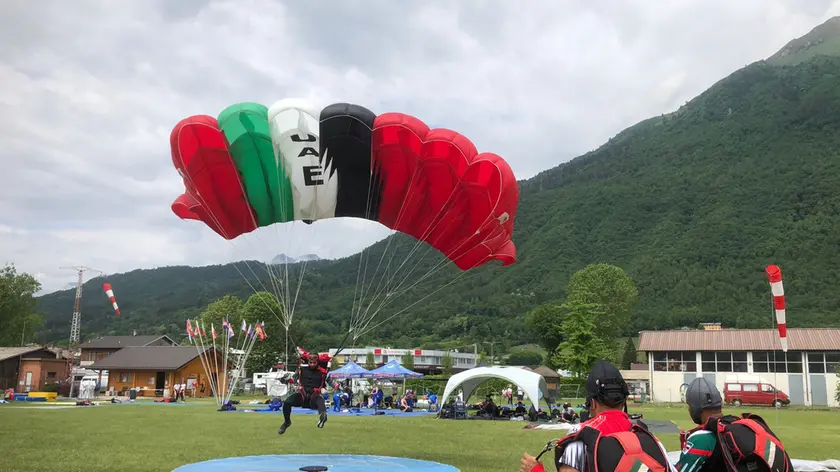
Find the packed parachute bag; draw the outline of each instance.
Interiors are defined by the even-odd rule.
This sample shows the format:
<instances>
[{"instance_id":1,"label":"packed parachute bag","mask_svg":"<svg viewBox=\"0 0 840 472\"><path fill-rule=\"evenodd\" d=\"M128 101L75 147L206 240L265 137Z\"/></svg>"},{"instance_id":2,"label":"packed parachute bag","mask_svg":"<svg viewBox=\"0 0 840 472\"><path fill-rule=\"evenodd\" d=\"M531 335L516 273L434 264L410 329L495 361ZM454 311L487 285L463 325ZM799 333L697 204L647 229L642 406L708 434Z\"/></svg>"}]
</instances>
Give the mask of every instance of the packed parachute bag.
<instances>
[{"instance_id":1,"label":"packed parachute bag","mask_svg":"<svg viewBox=\"0 0 840 472\"><path fill-rule=\"evenodd\" d=\"M711 418L702 428L717 434L718 439L724 457L724 461L729 472L794 472L792 462L782 443L760 416L744 412L741 417L733 416L726 416L718 418Z\"/></svg>"},{"instance_id":2,"label":"packed parachute bag","mask_svg":"<svg viewBox=\"0 0 840 472\"><path fill-rule=\"evenodd\" d=\"M585 446L587 455L586 470L580 472L598 472L602 471L625 472L647 470L651 472L669 472L667 461L656 439L647 429L643 422L633 425L631 430L616 433L604 434L593 428L585 426L576 434L569 435L557 441L551 441L543 452L554 449L555 453L555 463L559 464L565 451L565 446L572 441L582 441Z\"/></svg>"}]
</instances>

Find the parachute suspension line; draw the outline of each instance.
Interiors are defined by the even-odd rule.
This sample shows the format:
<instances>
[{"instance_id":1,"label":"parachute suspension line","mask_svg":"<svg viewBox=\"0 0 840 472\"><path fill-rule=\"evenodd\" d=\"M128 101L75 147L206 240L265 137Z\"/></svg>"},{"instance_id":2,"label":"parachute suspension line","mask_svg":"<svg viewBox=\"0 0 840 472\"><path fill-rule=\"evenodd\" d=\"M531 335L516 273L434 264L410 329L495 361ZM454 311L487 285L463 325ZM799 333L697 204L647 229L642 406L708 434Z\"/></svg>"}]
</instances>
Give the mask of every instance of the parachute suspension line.
<instances>
[{"instance_id":1,"label":"parachute suspension line","mask_svg":"<svg viewBox=\"0 0 840 472\"><path fill-rule=\"evenodd\" d=\"M229 236L224 230L218 217L210 210L207 212L221 232L224 238L236 247L234 239L229 237ZM243 278L255 294L257 291L244 274L239 269L234 261L232 264L236 270ZM268 290L250 266L249 261L243 261L250 271L254 276L258 283L262 286L263 290L267 292ZM200 194L197 194L193 196L198 199L203 206L208 209L211 208ZM263 301L275 317L282 323L283 321L276 313L274 309L263 300ZM253 246L250 242L246 240L249 244Z\"/></svg>"},{"instance_id":2,"label":"parachute suspension line","mask_svg":"<svg viewBox=\"0 0 840 472\"><path fill-rule=\"evenodd\" d=\"M456 192L454 189L450 194L447 199L432 219L430 225L417 240L403 261L387 280L385 280L395 256L401 246L399 242L397 247L391 254L385 269L374 291L374 296L369 302L362 315L362 306L364 303L364 295L369 292L374 285L379 268L393 242L396 237L390 237L383 252L367 291L364 288L364 279L363 281L362 294L359 301L355 322L359 324L364 324L371 307L379 297L384 289L387 288L399 272L411 258L417 250L423 243L426 236L437 226L436 221L439 223L439 218ZM404 205L400 209L394 226L399 226L406 214ZM402 200L406 201L412 196L413 187L409 185L409 191ZM413 181L414 175L411 176ZM407 275L410 276L411 272Z\"/></svg>"},{"instance_id":3,"label":"parachute suspension line","mask_svg":"<svg viewBox=\"0 0 840 472\"><path fill-rule=\"evenodd\" d=\"M364 298L364 289L367 278L367 272L370 255L370 247L364 247L360 253L356 284L354 288L354 294L353 303L351 308L350 331L352 330L354 319L360 311L362 302ZM372 199L372 194L374 179L374 165L372 153L369 165L371 171L371 175L368 181L368 186L366 198L365 215L367 217L371 215ZM393 237L393 233L388 238L384 255ZM364 265L364 272L362 268Z\"/></svg>"},{"instance_id":4,"label":"parachute suspension line","mask_svg":"<svg viewBox=\"0 0 840 472\"><path fill-rule=\"evenodd\" d=\"M373 318L369 319L366 324L356 329L357 333L354 337L358 338L395 318L418 304L424 301L433 295L461 279L463 276L466 281L480 273L477 271L465 277L466 271L462 271L450 281L411 304L372 326L369 326Z\"/></svg>"},{"instance_id":5,"label":"parachute suspension line","mask_svg":"<svg viewBox=\"0 0 840 472\"><path fill-rule=\"evenodd\" d=\"M368 305L365 311L363 324L367 324L384 308L395 301L402 295L406 293L430 276L435 273L446 264L447 259L441 259L418 280L413 283L405 290L399 291L402 286L406 283L411 275L416 271L418 264L414 264L408 272L396 286L389 290L385 297L371 314L370 309L382 293L382 285ZM453 190L445 203L434 217L429 226L414 245L409 253L403 262L392 275L385 286L391 285L391 283L396 277L399 272L420 248L423 241L437 229L441 222L440 217L441 214L455 194L458 190ZM421 256L422 257L429 253L432 249L433 241L428 241L429 245L425 249ZM455 221L451 219L444 230L448 229ZM456 251L467 241L464 241L452 252Z\"/></svg>"},{"instance_id":6,"label":"parachute suspension line","mask_svg":"<svg viewBox=\"0 0 840 472\"><path fill-rule=\"evenodd\" d=\"M400 292L396 292L395 296L386 298L369 318L365 326L383 309L401 295L409 291L440 270L445 266L448 259L441 259L421 277L407 288ZM454 255L467 241L463 241L449 253ZM460 278L466 271L462 271L456 278L445 285L446 287ZM409 272L409 274L394 290L398 290L408 278L412 272ZM482 223L482 226L488 222L492 216L492 211ZM416 302L396 314L403 312L412 306L416 305L419 302ZM393 315L385 321L393 318L397 315ZM476 270L476 274L471 274L470 278L478 273ZM378 323L374 328L382 324ZM428 297L421 298L421 301ZM416 265L411 271L416 269ZM434 293L441 289L437 289Z\"/></svg>"}]
</instances>

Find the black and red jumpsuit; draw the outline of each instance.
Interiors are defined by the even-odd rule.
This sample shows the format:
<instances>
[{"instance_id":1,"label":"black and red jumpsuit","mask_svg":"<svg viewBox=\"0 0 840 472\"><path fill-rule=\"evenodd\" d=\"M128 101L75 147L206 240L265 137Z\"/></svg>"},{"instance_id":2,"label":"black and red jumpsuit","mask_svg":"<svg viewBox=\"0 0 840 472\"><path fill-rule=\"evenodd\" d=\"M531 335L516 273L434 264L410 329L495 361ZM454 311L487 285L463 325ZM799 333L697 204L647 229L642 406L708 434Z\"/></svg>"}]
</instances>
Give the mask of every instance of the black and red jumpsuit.
<instances>
[{"instance_id":1,"label":"black and red jumpsuit","mask_svg":"<svg viewBox=\"0 0 840 472\"><path fill-rule=\"evenodd\" d=\"M329 356L323 353L319 358L318 363L314 366L300 366L296 375L297 391L290 394L283 402L283 409L284 419L286 423L290 423L290 415L293 407L305 407L311 409L316 409L320 413L325 413L326 409L325 402L322 394L325 387L328 373L328 368ZM307 353L299 349L301 356L303 362L306 359Z\"/></svg>"}]
</instances>

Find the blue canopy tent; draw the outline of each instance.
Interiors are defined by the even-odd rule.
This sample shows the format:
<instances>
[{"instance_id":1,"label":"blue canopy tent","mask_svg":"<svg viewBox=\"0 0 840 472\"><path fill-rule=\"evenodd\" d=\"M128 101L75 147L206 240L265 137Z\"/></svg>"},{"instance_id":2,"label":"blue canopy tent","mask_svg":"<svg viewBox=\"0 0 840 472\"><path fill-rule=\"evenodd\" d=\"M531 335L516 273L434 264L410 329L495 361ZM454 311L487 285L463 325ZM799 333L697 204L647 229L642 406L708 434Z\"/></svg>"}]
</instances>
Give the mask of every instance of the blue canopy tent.
<instances>
[{"instance_id":1,"label":"blue canopy tent","mask_svg":"<svg viewBox=\"0 0 840 472\"><path fill-rule=\"evenodd\" d=\"M405 393L405 379L410 378L422 378L423 374L411 370L404 367L395 359L390 361L386 364L369 372L369 377L384 379L403 379L403 393Z\"/></svg>"},{"instance_id":2,"label":"blue canopy tent","mask_svg":"<svg viewBox=\"0 0 840 472\"><path fill-rule=\"evenodd\" d=\"M340 379L365 378L370 376L371 372L352 361L349 361L348 363L338 369L330 372L330 377Z\"/></svg>"},{"instance_id":3,"label":"blue canopy tent","mask_svg":"<svg viewBox=\"0 0 840 472\"><path fill-rule=\"evenodd\" d=\"M424 377L422 373L415 372L404 367L396 360L391 360L390 362L380 367L369 372L369 376L375 378L401 379L412 378L420 378Z\"/></svg>"}]
</instances>

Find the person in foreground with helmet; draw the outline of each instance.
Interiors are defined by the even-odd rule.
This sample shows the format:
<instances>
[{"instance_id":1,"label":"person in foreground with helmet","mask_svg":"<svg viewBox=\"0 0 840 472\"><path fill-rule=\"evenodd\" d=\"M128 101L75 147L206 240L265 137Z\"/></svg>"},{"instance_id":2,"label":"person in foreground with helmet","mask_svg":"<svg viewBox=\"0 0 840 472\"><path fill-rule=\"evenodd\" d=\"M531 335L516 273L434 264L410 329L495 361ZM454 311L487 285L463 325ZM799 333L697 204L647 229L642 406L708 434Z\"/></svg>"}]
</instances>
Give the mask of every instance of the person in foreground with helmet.
<instances>
[{"instance_id":1,"label":"person in foreground with helmet","mask_svg":"<svg viewBox=\"0 0 840 472\"><path fill-rule=\"evenodd\" d=\"M702 377L697 377L688 385L685 397L691 418L698 426L687 434L676 469L680 472L702 472L722 471L737 472L743 470L754 472L794 472L793 465L783 445L760 416L744 413L739 417L722 414L722 398L716 386Z\"/></svg>"},{"instance_id":2,"label":"person in foreground with helmet","mask_svg":"<svg viewBox=\"0 0 840 472\"><path fill-rule=\"evenodd\" d=\"M560 472L594 472L596 468L600 472L628 472L646 469L652 472L676 472L667 459L667 454L662 444L642 425L634 425L628 417L626 402L630 392L618 369L603 359L594 365L587 379L587 405L590 411L590 419L572 427L565 438L549 443L543 453L554 448L556 469ZM525 453L521 460L520 472L545 472L538 458ZM594 463L588 458L594 458Z\"/></svg>"},{"instance_id":3,"label":"person in foreground with helmet","mask_svg":"<svg viewBox=\"0 0 840 472\"><path fill-rule=\"evenodd\" d=\"M715 433L702 428L695 428L685 439L679 460L676 466L677 472L694 472L723 470L723 456ZM686 390L685 397L691 419L698 425L705 425L710 418L722 418L722 398L717 388L703 377L698 377L691 382Z\"/></svg>"}]
</instances>

